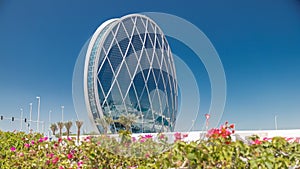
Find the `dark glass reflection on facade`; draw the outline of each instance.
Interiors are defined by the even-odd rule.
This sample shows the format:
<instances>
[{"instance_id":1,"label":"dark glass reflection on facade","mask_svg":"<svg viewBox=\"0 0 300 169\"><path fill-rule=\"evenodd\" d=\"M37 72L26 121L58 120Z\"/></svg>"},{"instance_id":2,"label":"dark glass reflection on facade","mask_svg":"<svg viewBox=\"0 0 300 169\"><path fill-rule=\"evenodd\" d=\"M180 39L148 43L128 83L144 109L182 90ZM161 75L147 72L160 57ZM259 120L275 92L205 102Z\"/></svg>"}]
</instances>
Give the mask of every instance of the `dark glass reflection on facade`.
<instances>
[{"instance_id":1,"label":"dark glass reflection on facade","mask_svg":"<svg viewBox=\"0 0 300 169\"><path fill-rule=\"evenodd\" d=\"M137 133L162 132L173 131L176 122L177 106L177 86L174 63L170 48L167 41L159 27L149 18L142 15L135 14L125 16L119 19L114 19L101 25L91 39L87 53L86 67L85 72L85 99L88 107L88 111L93 119L109 117L116 122L107 125L109 131L115 133L125 127L117 122L120 116L129 114L134 115L136 119L131 127L132 132ZM103 131L103 126L95 123L101 133Z\"/></svg>"}]
</instances>

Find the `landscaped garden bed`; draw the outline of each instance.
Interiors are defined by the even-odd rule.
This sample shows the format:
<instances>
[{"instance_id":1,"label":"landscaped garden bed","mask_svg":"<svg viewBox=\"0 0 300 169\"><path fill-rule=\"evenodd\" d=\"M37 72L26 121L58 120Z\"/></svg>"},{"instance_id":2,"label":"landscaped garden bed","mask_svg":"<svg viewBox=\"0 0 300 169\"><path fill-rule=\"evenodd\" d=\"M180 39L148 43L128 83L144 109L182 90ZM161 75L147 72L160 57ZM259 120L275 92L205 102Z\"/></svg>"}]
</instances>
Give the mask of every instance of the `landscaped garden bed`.
<instances>
[{"instance_id":1,"label":"landscaped garden bed","mask_svg":"<svg viewBox=\"0 0 300 169\"><path fill-rule=\"evenodd\" d=\"M234 126L227 123L217 129L213 129L209 130L205 139L187 143L181 140L185 135L178 133L174 134L175 139L175 143L168 143L163 133L159 134L155 139L152 135L146 135L135 138L127 131L121 131L119 141L106 135L95 137L87 136L80 144L76 144L76 140L69 138L49 141L48 138L38 133L27 134L23 132L6 132L0 131L0 168L72 168L76 169L81 168L107 168L163 168L245 168L298 168L300 157L300 144L281 137L275 137L270 139L264 138L260 139L253 136L249 144L241 141L231 141L231 136L234 132Z\"/></svg>"}]
</instances>

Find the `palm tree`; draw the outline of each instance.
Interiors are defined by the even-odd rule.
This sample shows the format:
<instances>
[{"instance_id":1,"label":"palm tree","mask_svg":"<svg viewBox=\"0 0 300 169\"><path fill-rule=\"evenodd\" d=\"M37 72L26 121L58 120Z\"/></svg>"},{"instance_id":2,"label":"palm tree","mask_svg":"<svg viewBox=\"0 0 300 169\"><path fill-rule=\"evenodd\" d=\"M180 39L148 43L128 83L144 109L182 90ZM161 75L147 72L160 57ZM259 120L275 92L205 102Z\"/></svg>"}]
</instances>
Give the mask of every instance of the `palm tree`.
<instances>
[{"instance_id":1,"label":"palm tree","mask_svg":"<svg viewBox=\"0 0 300 169\"><path fill-rule=\"evenodd\" d=\"M95 122L96 122L97 125L101 125L103 127L104 133L105 134L107 134L108 130L108 126L106 121L105 118L96 118Z\"/></svg>"},{"instance_id":2,"label":"palm tree","mask_svg":"<svg viewBox=\"0 0 300 169\"><path fill-rule=\"evenodd\" d=\"M77 142L79 143L80 130L83 124L83 121L76 121L77 131Z\"/></svg>"},{"instance_id":3,"label":"palm tree","mask_svg":"<svg viewBox=\"0 0 300 169\"><path fill-rule=\"evenodd\" d=\"M64 123L62 122L57 122L57 125L59 129L59 137L62 137L62 130L64 126Z\"/></svg>"},{"instance_id":4,"label":"palm tree","mask_svg":"<svg viewBox=\"0 0 300 169\"><path fill-rule=\"evenodd\" d=\"M52 132L53 135L55 135L55 133L58 129L57 125L54 123L52 124L51 124L50 128Z\"/></svg>"},{"instance_id":5,"label":"palm tree","mask_svg":"<svg viewBox=\"0 0 300 169\"><path fill-rule=\"evenodd\" d=\"M109 128L113 123L114 125L114 121L115 122L113 118L109 116L105 116L105 118L104 118L108 125Z\"/></svg>"},{"instance_id":6,"label":"palm tree","mask_svg":"<svg viewBox=\"0 0 300 169\"><path fill-rule=\"evenodd\" d=\"M125 115L121 115L118 120L118 122L122 124L128 132L129 130L130 132L132 124L136 122L137 118L138 117L134 114L130 114L132 113Z\"/></svg>"},{"instance_id":7,"label":"palm tree","mask_svg":"<svg viewBox=\"0 0 300 169\"><path fill-rule=\"evenodd\" d=\"M71 126L72 128L72 121L67 121L69 122L65 122L64 125L67 131L67 139L69 137Z\"/></svg>"},{"instance_id":8,"label":"palm tree","mask_svg":"<svg viewBox=\"0 0 300 169\"><path fill-rule=\"evenodd\" d=\"M107 134L109 130L110 125L114 124L114 122L115 122L113 118L109 116L105 116L104 118L98 118L95 120L97 125L101 125L103 127L104 133L105 134Z\"/></svg>"}]
</instances>

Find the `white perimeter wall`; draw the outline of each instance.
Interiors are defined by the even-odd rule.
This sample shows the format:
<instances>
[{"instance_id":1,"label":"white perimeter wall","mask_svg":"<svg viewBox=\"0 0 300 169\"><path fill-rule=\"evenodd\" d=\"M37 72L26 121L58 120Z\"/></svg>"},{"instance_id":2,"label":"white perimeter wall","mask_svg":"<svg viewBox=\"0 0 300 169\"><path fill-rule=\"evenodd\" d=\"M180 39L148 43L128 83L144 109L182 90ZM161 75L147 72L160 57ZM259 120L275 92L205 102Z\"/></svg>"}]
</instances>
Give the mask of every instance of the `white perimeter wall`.
<instances>
[{"instance_id":1,"label":"white perimeter wall","mask_svg":"<svg viewBox=\"0 0 300 169\"><path fill-rule=\"evenodd\" d=\"M247 136L258 135L261 139L266 138L264 137L271 138L277 136L279 136L289 138L300 138L300 129L295 129L293 130L262 130L236 131L234 135L232 137L233 140L235 140L239 138L244 139L246 139ZM188 137L184 138L183 140L188 142L190 141L194 141L205 138L206 132L204 131L193 131L191 132L181 132L181 134L188 134ZM132 137L134 137L137 139L142 136L147 135L152 135L155 140L157 133L144 133L142 134L132 134ZM174 133L164 133L168 138L168 142L174 142L174 134L176 133L172 132ZM83 135L79 137L81 141L89 135ZM110 135L108 136L113 137L118 138L118 134L113 134L115 135Z\"/></svg>"}]
</instances>

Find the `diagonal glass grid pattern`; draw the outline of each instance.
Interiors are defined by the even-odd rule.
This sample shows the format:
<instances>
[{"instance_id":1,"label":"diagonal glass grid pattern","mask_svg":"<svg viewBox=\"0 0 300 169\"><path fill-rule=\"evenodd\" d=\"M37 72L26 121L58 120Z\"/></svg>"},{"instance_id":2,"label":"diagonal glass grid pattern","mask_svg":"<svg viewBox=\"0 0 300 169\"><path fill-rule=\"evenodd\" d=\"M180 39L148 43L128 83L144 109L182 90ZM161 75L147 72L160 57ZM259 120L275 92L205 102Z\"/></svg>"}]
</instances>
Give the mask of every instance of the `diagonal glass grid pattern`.
<instances>
[{"instance_id":1,"label":"diagonal glass grid pattern","mask_svg":"<svg viewBox=\"0 0 300 169\"><path fill-rule=\"evenodd\" d=\"M174 129L177 111L177 84L173 59L169 46L160 28L149 18L142 15L135 14L123 17L106 26L100 33L93 45L93 48L88 61L89 65L87 79L88 103L90 112L92 112L94 120L97 118L103 118L106 116L112 118L115 122L107 125L110 132L115 133L124 128L124 125L116 122L121 115L133 114L137 117L131 128L132 132L137 133L168 132ZM104 126L97 126L100 132L104 132Z\"/></svg>"}]
</instances>

